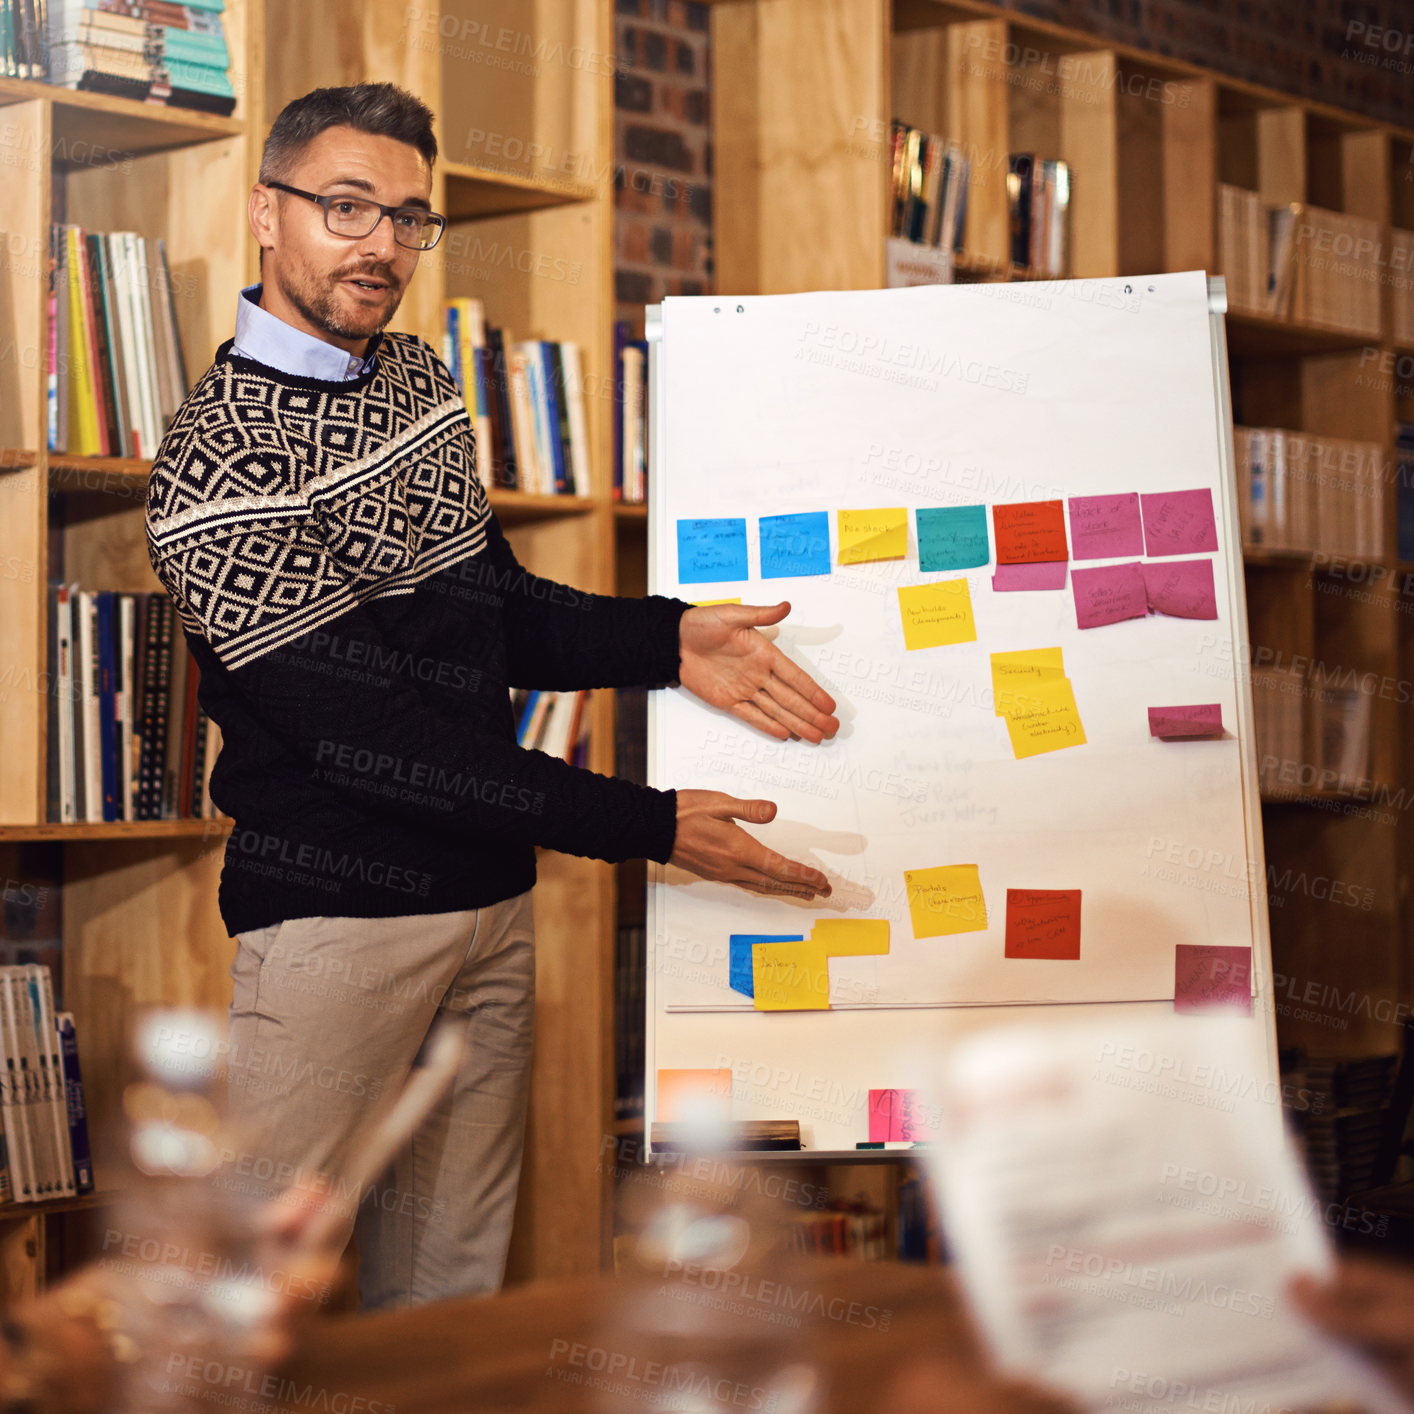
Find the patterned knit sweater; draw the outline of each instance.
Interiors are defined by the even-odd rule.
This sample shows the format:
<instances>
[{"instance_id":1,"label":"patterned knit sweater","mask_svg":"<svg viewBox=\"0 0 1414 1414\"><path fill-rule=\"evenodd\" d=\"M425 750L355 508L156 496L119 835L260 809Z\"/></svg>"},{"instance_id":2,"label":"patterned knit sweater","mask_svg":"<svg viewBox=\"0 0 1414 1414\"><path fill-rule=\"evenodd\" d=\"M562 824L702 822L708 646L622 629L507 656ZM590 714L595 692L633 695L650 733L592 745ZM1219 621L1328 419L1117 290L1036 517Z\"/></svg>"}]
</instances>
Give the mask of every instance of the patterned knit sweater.
<instances>
[{"instance_id":1,"label":"patterned knit sweater","mask_svg":"<svg viewBox=\"0 0 1414 1414\"><path fill-rule=\"evenodd\" d=\"M479 483L468 415L452 376L424 341L385 333L369 372L342 384L294 377L232 354L229 341L182 405L157 455L147 501L147 539L154 569L177 606L200 677L200 704L222 730L223 746L211 777L212 801L237 822L227 845L220 895L222 915L232 935L299 916L390 916L477 908L514 896L535 882L535 845L610 860L669 857L675 830L675 795L598 775L517 745L507 686L560 690L676 681L680 601L593 596L530 574L517 563Z\"/></svg>"}]
</instances>

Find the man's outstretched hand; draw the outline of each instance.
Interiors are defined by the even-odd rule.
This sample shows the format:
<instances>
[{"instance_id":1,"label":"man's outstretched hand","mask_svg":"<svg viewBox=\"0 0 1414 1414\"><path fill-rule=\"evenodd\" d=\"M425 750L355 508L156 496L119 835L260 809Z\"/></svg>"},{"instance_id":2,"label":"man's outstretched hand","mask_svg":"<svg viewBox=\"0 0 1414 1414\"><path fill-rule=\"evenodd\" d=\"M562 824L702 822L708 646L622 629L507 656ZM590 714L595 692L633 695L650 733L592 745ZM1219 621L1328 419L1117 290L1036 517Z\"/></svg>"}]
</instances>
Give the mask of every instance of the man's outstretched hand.
<instances>
[{"instance_id":1,"label":"man's outstretched hand","mask_svg":"<svg viewBox=\"0 0 1414 1414\"><path fill-rule=\"evenodd\" d=\"M760 825L770 822L777 812L774 803L763 800L742 800L717 791L677 790L677 830L670 863L706 879L732 883L758 894L795 896L806 900L830 896L830 886L823 872L789 859L767 848L734 822L739 819Z\"/></svg>"},{"instance_id":2,"label":"man's outstretched hand","mask_svg":"<svg viewBox=\"0 0 1414 1414\"><path fill-rule=\"evenodd\" d=\"M710 706L723 709L779 741L795 736L816 744L836 735L835 700L758 630L782 621L791 610L788 601L772 606L715 605L688 609L680 621L680 682Z\"/></svg>"}]
</instances>

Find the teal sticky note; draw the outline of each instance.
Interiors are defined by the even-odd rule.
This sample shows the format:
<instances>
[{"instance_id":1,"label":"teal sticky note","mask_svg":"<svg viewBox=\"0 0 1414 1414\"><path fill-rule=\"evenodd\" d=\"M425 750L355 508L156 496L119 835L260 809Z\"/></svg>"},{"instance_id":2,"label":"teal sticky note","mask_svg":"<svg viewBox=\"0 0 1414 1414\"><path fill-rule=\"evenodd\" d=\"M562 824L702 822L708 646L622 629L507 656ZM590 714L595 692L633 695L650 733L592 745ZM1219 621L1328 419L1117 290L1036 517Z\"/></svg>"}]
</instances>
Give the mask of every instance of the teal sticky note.
<instances>
[{"instance_id":1,"label":"teal sticky note","mask_svg":"<svg viewBox=\"0 0 1414 1414\"><path fill-rule=\"evenodd\" d=\"M717 519L680 519L677 523L678 555L678 579L681 584L712 583L748 579L746 524L745 518L721 518Z\"/></svg>"},{"instance_id":2,"label":"teal sticky note","mask_svg":"<svg viewBox=\"0 0 1414 1414\"><path fill-rule=\"evenodd\" d=\"M921 572L951 571L984 566L991 561L985 505L969 505L956 507L920 508L915 512Z\"/></svg>"},{"instance_id":3,"label":"teal sticky note","mask_svg":"<svg viewBox=\"0 0 1414 1414\"><path fill-rule=\"evenodd\" d=\"M828 512L813 512L764 517L759 520L762 578L828 574L831 568Z\"/></svg>"},{"instance_id":4,"label":"teal sticky note","mask_svg":"<svg viewBox=\"0 0 1414 1414\"><path fill-rule=\"evenodd\" d=\"M798 942L805 940L803 935L734 935L729 935L729 986L748 997L754 998L753 945L757 943Z\"/></svg>"}]
</instances>

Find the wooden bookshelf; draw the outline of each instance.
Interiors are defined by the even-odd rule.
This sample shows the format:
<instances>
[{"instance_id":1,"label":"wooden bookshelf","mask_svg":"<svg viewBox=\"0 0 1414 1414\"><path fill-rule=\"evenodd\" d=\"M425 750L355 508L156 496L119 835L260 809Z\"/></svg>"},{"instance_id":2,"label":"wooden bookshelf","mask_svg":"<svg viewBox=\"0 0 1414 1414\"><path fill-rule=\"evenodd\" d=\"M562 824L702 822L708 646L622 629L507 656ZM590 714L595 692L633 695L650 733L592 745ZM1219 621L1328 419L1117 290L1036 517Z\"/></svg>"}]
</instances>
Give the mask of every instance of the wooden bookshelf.
<instances>
[{"instance_id":1,"label":"wooden bookshelf","mask_svg":"<svg viewBox=\"0 0 1414 1414\"><path fill-rule=\"evenodd\" d=\"M612 501L612 0L559 0L528 18L521 0L442 0L415 7L304 0L298 6L227 0L224 15L238 105L230 119L2 79L0 101L22 161L6 175L5 224L10 258L0 264L0 323L18 356L1 359L0 561L19 569L0 578L0 669L31 685L46 672L45 585L62 579L125 592L158 590L145 550L143 499L150 466L144 459L76 457L46 453L46 260L51 220L163 238L185 296L176 302L189 378L197 377L232 329L238 289L257 278L256 249L246 226L246 199L269 123L288 100L320 85L391 79L418 94L437 112L440 150L432 201L451 218L448 232L411 285L394 326L439 341L443 299L458 294L482 298L488 319L518 337L576 341L586 377L592 487L576 498L494 490L490 500L527 568L589 590L613 590L617 523ZM0 753L0 865L9 880L58 888L66 1006L76 1014L99 1172L119 1126L117 1083L133 1012L155 1003L227 1008L234 946L217 913L217 889L229 820L60 825L44 821L45 695L11 686L0 706L6 750ZM607 1184L599 1156L611 1123L611 992L616 880L608 865L538 851L536 1079L508 1281L598 1271L608 1251ZM35 1290L46 1278L44 1227L77 1220L65 1211L0 1216L0 1298ZM495 68L440 35L438 28L532 33L540 57ZM599 692L592 703L591 765L613 771L613 695ZM545 55L604 56L597 64Z\"/></svg>"},{"instance_id":2,"label":"wooden bookshelf","mask_svg":"<svg viewBox=\"0 0 1414 1414\"><path fill-rule=\"evenodd\" d=\"M1293 202L1404 229L1414 228L1414 185L1402 179L1414 133L977 0L734 0L712 6L713 66L732 77L713 92L715 255L719 290L725 294L876 288L884 284L890 121L896 119L961 142L973 166L958 280L1024 278L1010 267L1005 186L1008 153L1028 150L1072 164L1070 274L1097 278L1218 267L1218 185L1225 182L1256 191L1264 204ZM1269 876L1338 879L1370 891L1371 907L1351 911L1289 890L1271 912L1274 965L1285 976L1407 1003L1414 1001L1406 895L1414 869L1408 703L1376 697L1369 779L1404 805L1371 809L1367 796L1305 791L1263 804ZM1394 422L1414 418L1414 377L1379 371L1408 347L1392 340L1388 295L1379 332L1232 310L1226 322L1236 421L1380 443L1392 462ZM1340 584L1327 557L1260 550L1247 558L1251 642L1308 662L1341 665L1397 685L1414 677L1414 600L1395 588L1395 487L1391 469L1378 583ZM1339 1031L1282 1017L1281 1040L1348 1052L1395 1049L1393 1028L1360 1020Z\"/></svg>"}]
</instances>

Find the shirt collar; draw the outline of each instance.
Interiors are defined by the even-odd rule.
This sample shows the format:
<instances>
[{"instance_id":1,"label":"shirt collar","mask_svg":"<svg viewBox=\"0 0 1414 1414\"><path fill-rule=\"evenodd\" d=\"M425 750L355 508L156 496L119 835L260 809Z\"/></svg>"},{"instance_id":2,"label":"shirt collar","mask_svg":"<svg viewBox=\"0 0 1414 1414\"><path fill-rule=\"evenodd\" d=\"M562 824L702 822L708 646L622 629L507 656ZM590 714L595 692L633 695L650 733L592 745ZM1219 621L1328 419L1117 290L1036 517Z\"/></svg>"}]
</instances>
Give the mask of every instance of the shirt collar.
<instances>
[{"instance_id":1,"label":"shirt collar","mask_svg":"<svg viewBox=\"0 0 1414 1414\"><path fill-rule=\"evenodd\" d=\"M242 289L238 303L232 352L289 375L331 382L347 381L361 376L373 365L374 340L366 357L361 359L336 346L292 326L258 305L262 286L258 283Z\"/></svg>"}]
</instances>

